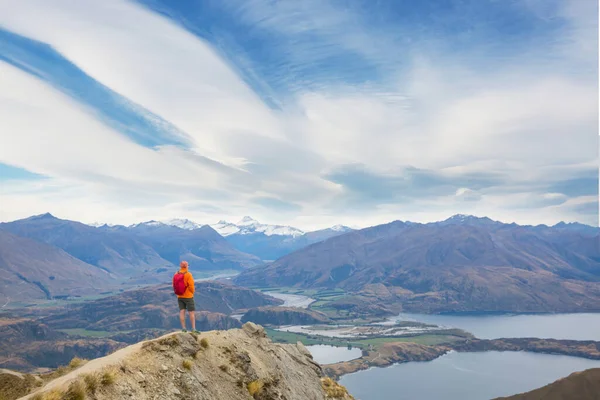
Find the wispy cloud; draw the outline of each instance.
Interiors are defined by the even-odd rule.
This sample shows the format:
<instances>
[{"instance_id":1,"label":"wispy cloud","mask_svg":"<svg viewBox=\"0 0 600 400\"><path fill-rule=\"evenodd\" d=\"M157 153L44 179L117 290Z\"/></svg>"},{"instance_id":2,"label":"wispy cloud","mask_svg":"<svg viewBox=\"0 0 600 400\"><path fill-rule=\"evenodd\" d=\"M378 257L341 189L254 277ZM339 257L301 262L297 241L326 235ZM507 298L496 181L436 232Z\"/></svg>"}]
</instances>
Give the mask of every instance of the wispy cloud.
<instances>
[{"instance_id":1,"label":"wispy cloud","mask_svg":"<svg viewBox=\"0 0 600 400\"><path fill-rule=\"evenodd\" d=\"M597 14L587 2L530 0L525 2L468 1L400 2L326 1L274 2L265 0L206 2L152 0L65 1L28 0L17 2L3 1L0 23L0 113L0 162L51 178L49 183L25 182L2 187L2 220L48 210L73 218L125 222L146 217L156 219L184 216L207 222L250 214L275 223L295 223L307 228L340 223L365 225L397 218L431 220L457 212L474 212L509 221L552 223L562 219L597 223L598 209L588 205L597 199L598 125Z\"/></svg>"}]
</instances>

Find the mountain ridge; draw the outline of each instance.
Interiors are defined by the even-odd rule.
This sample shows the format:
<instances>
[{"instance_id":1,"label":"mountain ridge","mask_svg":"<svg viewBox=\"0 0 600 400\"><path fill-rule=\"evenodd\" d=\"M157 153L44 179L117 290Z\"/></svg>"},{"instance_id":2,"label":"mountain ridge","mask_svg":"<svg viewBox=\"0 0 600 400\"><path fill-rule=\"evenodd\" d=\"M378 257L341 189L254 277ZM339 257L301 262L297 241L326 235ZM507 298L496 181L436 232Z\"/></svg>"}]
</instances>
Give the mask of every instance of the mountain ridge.
<instances>
[{"instance_id":1,"label":"mountain ridge","mask_svg":"<svg viewBox=\"0 0 600 400\"><path fill-rule=\"evenodd\" d=\"M362 296L364 301L375 294L398 308L419 312L451 312L474 311L538 312L600 310L600 258L599 235L587 237L576 231L563 231L557 228L540 228L500 223L485 219L470 220L467 224L461 217L437 224L419 224L397 221L340 235L309 246L281 258L265 266L243 273L233 280L238 284L253 287L296 287L308 289L325 288L340 288Z\"/></svg>"},{"instance_id":2,"label":"mountain ridge","mask_svg":"<svg viewBox=\"0 0 600 400\"><path fill-rule=\"evenodd\" d=\"M94 359L47 383L40 388L32 388L30 393L20 399L24 400L51 394L61 398L66 395L91 391L97 400L106 400L128 397L143 400L158 398L181 398L201 400L244 400L251 398L259 400L278 399L299 400L352 400L346 389L324 376L321 366L313 361L309 351L300 343L294 345L273 343L267 336L263 328L252 323L245 323L241 329L207 332L200 334L171 333L155 339L137 343L119 350L105 357ZM95 381L89 376L97 376Z\"/></svg>"}]
</instances>

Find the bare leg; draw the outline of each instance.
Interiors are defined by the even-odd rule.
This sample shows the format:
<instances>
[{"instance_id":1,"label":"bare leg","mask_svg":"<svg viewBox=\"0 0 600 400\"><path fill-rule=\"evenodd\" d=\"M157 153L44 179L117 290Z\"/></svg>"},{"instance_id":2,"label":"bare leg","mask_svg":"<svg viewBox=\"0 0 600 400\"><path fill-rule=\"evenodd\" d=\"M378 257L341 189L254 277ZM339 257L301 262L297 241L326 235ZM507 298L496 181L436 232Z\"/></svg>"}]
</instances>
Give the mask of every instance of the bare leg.
<instances>
[{"instance_id":1,"label":"bare leg","mask_svg":"<svg viewBox=\"0 0 600 400\"><path fill-rule=\"evenodd\" d=\"M179 316L182 329L185 329L185 310L180 310Z\"/></svg>"},{"instance_id":2,"label":"bare leg","mask_svg":"<svg viewBox=\"0 0 600 400\"><path fill-rule=\"evenodd\" d=\"M193 332L194 331L196 330L195 325L195 315L194 311L188 311L188 312L190 319Z\"/></svg>"}]
</instances>

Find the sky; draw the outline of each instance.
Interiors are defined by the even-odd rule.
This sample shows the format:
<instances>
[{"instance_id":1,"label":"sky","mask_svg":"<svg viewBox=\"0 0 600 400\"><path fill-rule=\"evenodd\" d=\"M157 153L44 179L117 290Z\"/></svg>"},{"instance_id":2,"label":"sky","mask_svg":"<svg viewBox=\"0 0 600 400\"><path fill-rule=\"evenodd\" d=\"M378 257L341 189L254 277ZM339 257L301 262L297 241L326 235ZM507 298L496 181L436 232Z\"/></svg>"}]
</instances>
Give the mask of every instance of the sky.
<instances>
[{"instance_id":1,"label":"sky","mask_svg":"<svg viewBox=\"0 0 600 400\"><path fill-rule=\"evenodd\" d=\"M598 225L598 2L593 0L136 0L0 0L0 220L8 221L48 212L65 219L123 224L185 217L203 224L250 215L263 222L292 225L306 230L341 224L364 227L396 220L430 222L461 213L526 224L576 222Z\"/></svg>"}]
</instances>

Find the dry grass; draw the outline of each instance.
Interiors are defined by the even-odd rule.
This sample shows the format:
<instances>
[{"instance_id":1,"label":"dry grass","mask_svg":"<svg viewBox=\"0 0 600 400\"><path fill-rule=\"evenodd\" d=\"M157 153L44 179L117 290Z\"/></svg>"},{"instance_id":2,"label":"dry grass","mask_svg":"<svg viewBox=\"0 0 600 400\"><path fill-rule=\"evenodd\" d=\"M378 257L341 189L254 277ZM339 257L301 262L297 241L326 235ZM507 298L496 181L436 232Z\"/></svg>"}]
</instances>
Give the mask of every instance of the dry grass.
<instances>
[{"instance_id":1,"label":"dry grass","mask_svg":"<svg viewBox=\"0 0 600 400\"><path fill-rule=\"evenodd\" d=\"M6 373L0 373L0 400L7 399L16 399L26 395L42 384L42 382L37 380L32 374L26 374L21 377Z\"/></svg>"},{"instance_id":2,"label":"dry grass","mask_svg":"<svg viewBox=\"0 0 600 400\"><path fill-rule=\"evenodd\" d=\"M89 373L91 374L86 374L83 376L83 380L86 386L87 391L92 394L94 394L98 388L100 383L100 379L98 375L94 373Z\"/></svg>"},{"instance_id":3,"label":"dry grass","mask_svg":"<svg viewBox=\"0 0 600 400\"><path fill-rule=\"evenodd\" d=\"M100 384L103 386L108 386L113 384L116 380L117 373L115 369L110 368L103 371L100 378Z\"/></svg>"},{"instance_id":4,"label":"dry grass","mask_svg":"<svg viewBox=\"0 0 600 400\"><path fill-rule=\"evenodd\" d=\"M200 340L200 344L202 348L207 349L209 347L209 343L207 339L206 338L203 338Z\"/></svg>"},{"instance_id":5,"label":"dry grass","mask_svg":"<svg viewBox=\"0 0 600 400\"><path fill-rule=\"evenodd\" d=\"M173 335L162 339L159 342L159 344L164 345L171 347L174 347L180 344L179 338L177 336Z\"/></svg>"},{"instance_id":6,"label":"dry grass","mask_svg":"<svg viewBox=\"0 0 600 400\"><path fill-rule=\"evenodd\" d=\"M70 362L69 364L69 368L74 369L79 367L83 365L87 360L82 359L78 357L74 357Z\"/></svg>"},{"instance_id":7,"label":"dry grass","mask_svg":"<svg viewBox=\"0 0 600 400\"><path fill-rule=\"evenodd\" d=\"M321 378L322 387L326 394L326 398L344 398L353 399L353 397L349 395L348 391L345 387L340 385L329 377Z\"/></svg>"},{"instance_id":8,"label":"dry grass","mask_svg":"<svg viewBox=\"0 0 600 400\"><path fill-rule=\"evenodd\" d=\"M59 390L57 389L53 389L53 390L43 393L39 393L32 397L32 400L61 400L64 398L64 394Z\"/></svg>"},{"instance_id":9,"label":"dry grass","mask_svg":"<svg viewBox=\"0 0 600 400\"><path fill-rule=\"evenodd\" d=\"M188 369L186 370L191 370L191 369L193 365L193 361L188 359L184 359L182 363L183 368Z\"/></svg>"},{"instance_id":10,"label":"dry grass","mask_svg":"<svg viewBox=\"0 0 600 400\"><path fill-rule=\"evenodd\" d=\"M247 384L247 389L250 395L254 397L259 396L262 391L264 384L261 380L256 380L252 381Z\"/></svg>"},{"instance_id":11,"label":"dry grass","mask_svg":"<svg viewBox=\"0 0 600 400\"><path fill-rule=\"evenodd\" d=\"M71 383L67 391L62 399L65 400L85 400L87 396L87 391L86 384L81 380L77 380Z\"/></svg>"}]
</instances>

